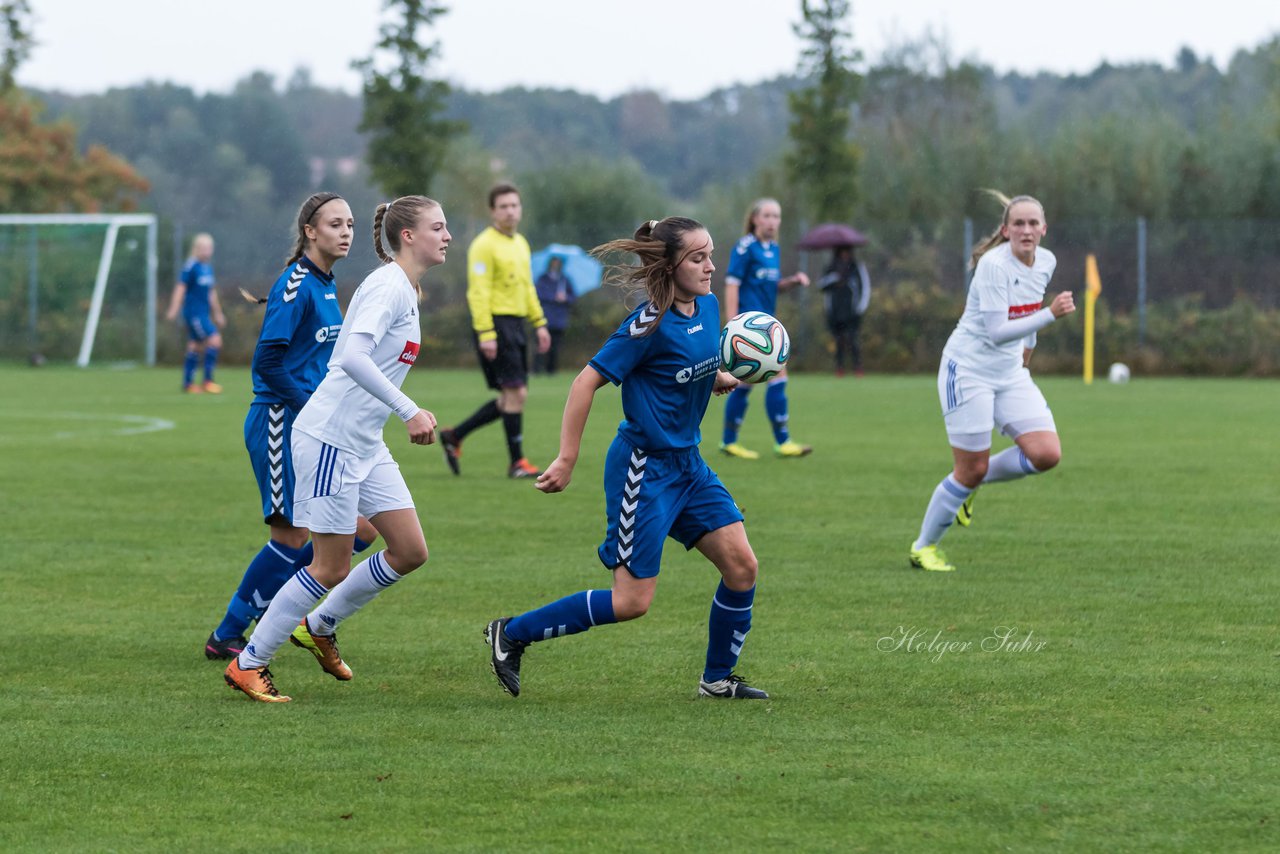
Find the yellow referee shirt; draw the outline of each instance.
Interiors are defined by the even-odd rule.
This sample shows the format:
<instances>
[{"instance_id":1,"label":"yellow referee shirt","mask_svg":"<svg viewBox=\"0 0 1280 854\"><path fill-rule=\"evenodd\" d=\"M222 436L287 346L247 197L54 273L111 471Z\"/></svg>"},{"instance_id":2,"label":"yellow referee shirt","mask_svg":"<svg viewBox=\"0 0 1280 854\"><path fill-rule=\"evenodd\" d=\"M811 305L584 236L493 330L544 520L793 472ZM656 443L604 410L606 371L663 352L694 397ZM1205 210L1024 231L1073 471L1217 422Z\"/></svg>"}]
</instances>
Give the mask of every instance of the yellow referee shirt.
<instances>
[{"instance_id":1,"label":"yellow referee shirt","mask_svg":"<svg viewBox=\"0 0 1280 854\"><path fill-rule=\"evenodd\" d=\"M518 233L509 237L492 226L487 228L471 242L468 252L468 281L467 298L475 331L481 342L497 339L493 319L495 315L526 317L535 328L547 325L532 277L530 248L526 239Z\"/></svg>"}]
</instances>

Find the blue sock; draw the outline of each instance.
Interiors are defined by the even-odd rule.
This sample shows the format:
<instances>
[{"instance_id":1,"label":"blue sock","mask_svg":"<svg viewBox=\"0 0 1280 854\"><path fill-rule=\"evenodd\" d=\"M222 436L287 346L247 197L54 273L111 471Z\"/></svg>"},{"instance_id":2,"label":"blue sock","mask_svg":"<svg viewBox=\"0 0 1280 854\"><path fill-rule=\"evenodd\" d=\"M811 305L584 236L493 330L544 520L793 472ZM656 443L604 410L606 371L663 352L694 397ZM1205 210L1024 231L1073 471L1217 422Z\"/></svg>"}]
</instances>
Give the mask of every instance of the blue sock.
<instances>
[{"instance_id":1,"label":"blue sock","mask_svg":"<svg viewBox=\"0 0 1280 854\"><path fill-rule=\"evenodd\" d=\"M755 587L747 591L732 591L721 581L712 603L709 622L709 639L703 681L712 682L723 679L730 675L736 665L747 634L750 630Z\"/></svg>"},{"instance_id":2,"label":"blue sock","mask_svg":"<svg viewBox=\"0 0 1280 854\"><path fill-rule=\"evenodd\" d=\"M364 541L357 536L354 540L353 549L353 555L361 553L370 547L372 543Z\"/></svg>"},{"instance_id":3,"label":"blue sock","mask_svg":"<svg viewBox=\"0 0 1280 854\"><path fill-rule=\"evenodd\" d=\"M195 371L198 363L198 354L193 351L188 351L184 359L183 380L184 387L191 385L193 383Z\"/></svg>"},{"instance_id":4,"label":"blue sock","mask_svg":"<svg viewBox=\"0 0 1280 854\"><path fill-rule=\"evenodd\" d=\"M737 387L729 396L725 406L724 428L722 441L724 445L731 444L737 441L739 431L749 404L750 385L742 384Z\"/></svg>"},{"instance_id":5,"label":"blue sock","mask_svg":"<svg viewBox=\"0 0 1280 854\"><path fill-rule=\"evenodd\" d=\"M219 348L213 347L207 347L204 356L204 377L205 381L212 381L214 369L219 355Z\"/></svg>"},{"instance_id":6,"label":"blue sock","mask_svg":"<svg viewBox=\"0 0 1280 854\"><path fill-rule=\"evenodd\" d=\"M243 635L252 621L260 618L273 598L287 580L299 569L306 565L300 562L301 550L295 550L271 540L253 559L246 570L237 590L231 599L224 617L214 633L216 639L223 640Z\"/></svg>"},{"instance_id":7,"label":"blue sock","mask_svg":"<svg viewBox=\"0 0 1280 854\"><path fill-rule=\"evenodd\" d=\"M613 608L611 590L588 590L576 593L515 617L503 629L511 639L527 643L583 632L594 626L617 623Z\"/></svg>"},{"instance_id":8,"label":"blue sock","mask_svg":"<svg viewBox=\"0 0 1280 854\"><path fill-rule=\"evenodd\" d=\"M766 409L777 445L789 441L788 414L788 402L786 394L786 379L778 382L770 382L766 389L765 401Z\"/></svg>"}]
</instances>

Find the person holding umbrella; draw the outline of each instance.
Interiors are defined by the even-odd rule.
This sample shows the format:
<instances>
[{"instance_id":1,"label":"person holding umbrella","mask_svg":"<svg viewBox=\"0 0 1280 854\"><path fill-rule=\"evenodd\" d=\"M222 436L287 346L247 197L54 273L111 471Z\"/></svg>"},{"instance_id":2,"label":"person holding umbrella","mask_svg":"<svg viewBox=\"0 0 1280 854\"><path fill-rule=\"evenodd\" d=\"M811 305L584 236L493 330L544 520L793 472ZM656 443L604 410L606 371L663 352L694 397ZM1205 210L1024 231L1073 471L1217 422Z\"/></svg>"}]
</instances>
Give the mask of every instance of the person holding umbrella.
<instances>
[{"instance_id":1,"label":"person holding umbrella","mask_svg":"<svg viewBox=\"0 0 1280 854\"><path fill-rule=\"evenodd\" d=\"M776 241L781 221L780 205L774 198L762 198L755 201L747 213L744 232L732 252L725 278L725 320L745 311L760 311L775 315L778 291L798 285L809 286L809 279L802 270L784 279L780 274L780 252ZM785 458L800 457L810 454L813 447L792 441L789 431L789 411L786 393L787 373L785 369L768 382L765 394L765 406L775 438L775 455ZM729 396L726 405L721 450L725 455L742 459L759 459L759 453L738 443L738 434L749 403L750 385L741 383Z\"/></svg>"},{"instance_id":2,"label":"person holding umbrella","mask_svg":"<svg viewBox=\"0 0 1280 854\"><path fill-rule=\"evenodd\" d=\"M538 278L535 284L537 294L547 321L547 328L550 335L550 345L545 353L539 353L535 358L535 373L539 372L552 376L556 371L560 346L567 328L571 308L576 299L574 283L564 271L564 258L553 254L548 260L545 271Z\"/></svg>"},{"instance_id":3,"label":"person holding umbrella","mask_svg":"<svg viewBox=\"0 0 1280 854\"><path fill-rule=\"evenodd\" d=\"M864 264L856 259L853 245L834 247L831 261L818 283L823 292L825 318L835 344L835 371L837 376L845 376L846 353L855 376L863 376L859 338L861 322L869 304L871 286L869 274Z\"/></svg>"}]
</instances>

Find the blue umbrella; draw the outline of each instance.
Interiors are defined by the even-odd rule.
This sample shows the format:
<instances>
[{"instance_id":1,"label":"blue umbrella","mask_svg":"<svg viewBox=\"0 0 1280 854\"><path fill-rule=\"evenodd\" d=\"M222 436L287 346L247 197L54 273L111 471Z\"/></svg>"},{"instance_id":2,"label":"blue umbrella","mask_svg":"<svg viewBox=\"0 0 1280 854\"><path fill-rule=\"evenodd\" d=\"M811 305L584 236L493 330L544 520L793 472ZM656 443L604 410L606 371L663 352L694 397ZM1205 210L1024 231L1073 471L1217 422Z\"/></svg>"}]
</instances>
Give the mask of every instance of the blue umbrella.
<instances>
[{"instance_id":1,"label":"blue umbrella","mask_svg":"<svg viewBox=\"0 0 1280 854\"><path fill-rule=\"evenodd\" d=\"M557 244L553 243L532 255L532 273L535 281L545 272L552 257L560 257L563 263L562 270L572 283L575 293L579 296L596 289L600 286L603 273L603 265L579 246Z\"/></svg>"}]
</instances>

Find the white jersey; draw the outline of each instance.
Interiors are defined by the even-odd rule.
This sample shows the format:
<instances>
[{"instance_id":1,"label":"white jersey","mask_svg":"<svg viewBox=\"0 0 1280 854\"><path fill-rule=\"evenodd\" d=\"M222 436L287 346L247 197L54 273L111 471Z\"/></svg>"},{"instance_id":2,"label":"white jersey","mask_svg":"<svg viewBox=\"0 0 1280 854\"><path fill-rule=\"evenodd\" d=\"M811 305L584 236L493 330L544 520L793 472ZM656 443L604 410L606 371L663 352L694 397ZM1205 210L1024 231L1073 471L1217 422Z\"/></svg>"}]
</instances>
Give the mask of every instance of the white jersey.
<instances>
[{"instance_id":1,"label":"white jersey","mask_svg":"<svg viewBox=\"0 0 1280 854\"><path fill-rule=\"evenodd\" d=\"M390 408L356 383L340 366L350 335L357 333L370 334L377 343L370 356L377 367L396 388L400 387L419 354L421 333L416 290L398 264L388 263L369 275L355 292L336 342L326 375L293 424L293 429L340 449L362 456L370 455L383 446L382 433Z\"/></svg>"},{"instance_id":2,"label":"white jersey","mask_svg":"<svg viewBox=\"0 0 1280 854\"><path fill-rule=\"evenodd\" d=\"M978 263L971 282L964 312L943 350L943 362L949 359L977 374L995 379L1007 377L1021 370L1024 339L1020 338L1001 344L994 343L987 329L983 313L994 312L1006 313L1008 319L1014 320L1034 314L1043 307L1044 294L1056 267L1056 258L1047 248L1037 247L1033 266L1026 266L1013 255L1010 243L1006 242L983 255Z\"/></svg>"}]
</instances>

